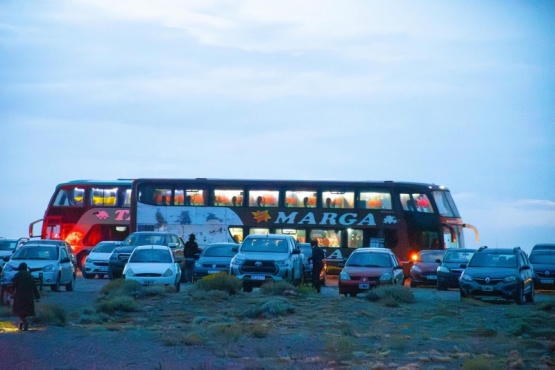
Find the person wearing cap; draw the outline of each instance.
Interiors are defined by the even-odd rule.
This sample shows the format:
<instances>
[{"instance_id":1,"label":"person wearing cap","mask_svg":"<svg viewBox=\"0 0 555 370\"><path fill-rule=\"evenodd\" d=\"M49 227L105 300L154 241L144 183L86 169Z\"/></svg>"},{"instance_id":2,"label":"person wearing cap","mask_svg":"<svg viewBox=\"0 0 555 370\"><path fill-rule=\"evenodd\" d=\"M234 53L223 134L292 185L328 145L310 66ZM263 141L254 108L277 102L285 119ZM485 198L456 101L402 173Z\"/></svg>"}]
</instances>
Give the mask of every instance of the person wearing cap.
<instances>
[{"instance_id":1,"label":"person wearing cap","mask_svg":"<svg viewBox=\"0 0 555 370\"><path fill-rule=\"evenodd\" d=\"M14 291L12 310L13 314L20 318L19 326L19 330L28 330L27 316L35 316L35 300L38 302L40 295L33 277L28 270L27 264L23 262L19 265L18 270L13 279L12 284Z\"/></svg>"},{"instance_id":2,"label":"person wearing cap","mask_svg":"<svg viewBox=\"0 0 555 370\"><path fill-rule=\"evenodd\" d=\"M325 253L323 249L318 245L318 241L314 238L310 243L312 250L312 256L308 258L310 263L311 261L313 265L312 272L312 285L319 294L321 290L320 283L320 275L323 268L323 262L325 258Z\"/></svg>"},{"instance_id":3,"label":"person wearing cap","mask_svg":"<svg viewBox=\"0 0 555 370\"><path fill-rule=\"evenodd\" d=\"M195 258L201 251L198 246L195 240L195 235L190 233L189 240L185 243L184 250L184 267L183 265L184 274L182 274L182 282L187 283L189 282L192 283L194 274Z\"/></svg>"}]
</instances>

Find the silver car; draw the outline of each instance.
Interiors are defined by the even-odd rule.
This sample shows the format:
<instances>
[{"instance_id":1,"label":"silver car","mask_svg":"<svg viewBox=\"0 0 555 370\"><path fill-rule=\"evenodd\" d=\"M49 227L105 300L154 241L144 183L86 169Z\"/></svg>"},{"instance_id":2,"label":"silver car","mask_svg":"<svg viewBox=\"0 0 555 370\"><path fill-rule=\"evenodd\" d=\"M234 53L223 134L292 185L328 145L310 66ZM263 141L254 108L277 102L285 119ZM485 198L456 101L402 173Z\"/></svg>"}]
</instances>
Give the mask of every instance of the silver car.
<instances>
[{"instance_id":1,"label":"silver car","mask_svg":"<svg viewBox=\"0 0 555 370\"><path fill-rule=\"evenodd\" d=\"M65 286L66 291L73 291L76 277L75 266L65 247L60 245L40 244L35 244L28 242L18 249L6 263L2 271L1 280L1 285L10 285L21 263L25 262L38 284L43 285L50 286L53 291L59 291L61 286Z\"/></svg>"}]
</instances>

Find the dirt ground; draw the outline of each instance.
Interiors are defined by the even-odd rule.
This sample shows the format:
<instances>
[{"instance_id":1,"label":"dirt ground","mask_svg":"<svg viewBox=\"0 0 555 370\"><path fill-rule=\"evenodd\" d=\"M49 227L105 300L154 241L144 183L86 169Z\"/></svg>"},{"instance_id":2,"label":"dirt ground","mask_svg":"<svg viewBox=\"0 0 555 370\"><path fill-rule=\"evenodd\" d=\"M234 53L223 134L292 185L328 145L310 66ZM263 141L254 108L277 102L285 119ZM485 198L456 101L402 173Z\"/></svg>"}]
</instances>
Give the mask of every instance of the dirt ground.
<instances>
[{"instance_id":1,"label":"dirt ground","mask_svg":"<svg viewBox=\"0 0 555 370\"><path fill-rule=\"evenodd\" d=\"M461 300L457 291L440 292L432 288L409 289L416 299L414 303L390 307L382 302L371 302L361 297L341 297L332 282L319 295L307 288L303 288L305 294L273 296L264 294L257 289L251 294L198 294L192 285L184 286L181 292L138 299L139 309L135 312L117 312L100 320L94 308L101 288L108 280L86 280L79 277L74 292L51 292L46 288L37 308L60 304L68 314L65 326L33 324L28 332L18 332L15 326L16 321L5 308L0 311L0 369L342 369L555 369L555 295L551 292L537 292L536 303L522 305Z\"/></svg>"}]
</instances>

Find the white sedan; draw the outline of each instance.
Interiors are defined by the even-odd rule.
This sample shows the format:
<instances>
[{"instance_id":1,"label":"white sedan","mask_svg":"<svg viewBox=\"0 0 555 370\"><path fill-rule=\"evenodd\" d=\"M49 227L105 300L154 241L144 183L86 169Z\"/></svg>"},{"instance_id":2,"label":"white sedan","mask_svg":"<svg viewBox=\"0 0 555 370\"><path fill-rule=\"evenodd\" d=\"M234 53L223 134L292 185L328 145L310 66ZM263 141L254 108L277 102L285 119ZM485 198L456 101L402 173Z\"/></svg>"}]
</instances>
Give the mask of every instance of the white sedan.
<instances>
[{"instance_id":1,"label":"white sedan","mask_svg":"<svg viewBox=\"0 0 555 370\"><path fill-rule=\"evenodd\" d=\"M151 285L155 284L170 285L175 287L177 292L180 292L181 267L175 260L172 251L169 247L160 245L146 245L136 247L133 251L128 260L123 271L124 280L134 280L143 285Z\"/></svg>"}]
</instances>

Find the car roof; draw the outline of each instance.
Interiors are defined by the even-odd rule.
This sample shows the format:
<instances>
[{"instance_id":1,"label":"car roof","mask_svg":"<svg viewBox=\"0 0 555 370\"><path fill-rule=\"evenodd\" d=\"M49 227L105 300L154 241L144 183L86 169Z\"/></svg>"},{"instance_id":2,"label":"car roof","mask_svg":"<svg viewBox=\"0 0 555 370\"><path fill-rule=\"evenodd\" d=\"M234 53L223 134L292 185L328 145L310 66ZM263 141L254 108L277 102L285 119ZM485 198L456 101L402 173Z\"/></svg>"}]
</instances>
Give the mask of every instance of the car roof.
<instances>
[{"instance_id":1,"label":"car roof","mask_svg":"<svg viewBox=\"0 0 555 370\"><path fill-rule=\"evenodd\" d=\"M362 247L354 250L352 253L384 253L393 254L393 253L390 249L386 248L370 247Z\"/></svg>"},{"instance_id":2,"label":"car roof","mask_svg":"<svg viewBox=\"0 0 555 370\"><path fill-rule=\"evenodd\" d=\"M543 250L548 249L554 249L555 251L555 244L549 243L541 243L533 246L532 250L536 250L543 249Z\"/></svg>"},{"instance_id":3,"label":"car roof","mask_svg":"<svg viewBox=\"0 0 555 370\"><path fill-rule=\"evenodd\" d=\"M251 238L263 238L274 239L289 238L293 238L293 236L292 235L278 234L250 234L244 239Z\"/></svg>"},{"instance_id":4,"label":"car roof","mask_svg":"<svg viewBox=\"0 0 555 370\"><path fill-rule=\"evenodd\" d=\"M170 234L175 235L179 235L173 232L161 231L138 231L130 234L129 236L134 235L140 234L157 235L166 235Z\"/></svg>"},{"instance_id":5,"label":"car roof","mask_svg":"<svg viewBox=\"0 0 555 370\"><path fill-rule=\"evenodd\" d=\"M204 249L211 247L218 247L227 246L232 247L240 245L236 243L226 242L220 242L218 243L212 243L205 246Z\"/></svg>"},{"instance_id":6,"label":"car roof","mask_svg":"<svg viewBox=\"0 0 555 370\"><path fill-rule=\"evenodd\" d=\"M26 243L19 248L17 249L32 247L36 248L37 247L41 248L50 247L54 247L63 248L63 245L58 244L36 243Z\"/></svg>"},{"instance_id":7,"label":"car roof","mask_svg":"<svg viewBox=\"0 0 555 370\"><path fill-rule=\"evenodd\" d=\"M498 254L516 254L520 249L519 247L516 247L512 248L481 248L476 251L477 253Z\"/></svg>"},{"instance_id":8,"label":"car roof","mask_svg":"<svg viewBox=\"0 0 555 370\"><path fill-rule=\"evenodd\" d=\"M153 245L148 244L150 245L144 245L138 246L134 249L136 250L153 249L161 249L171 251L170 247L162 245L157 245L151 244Z\"/></svg>"}]
</instances>

